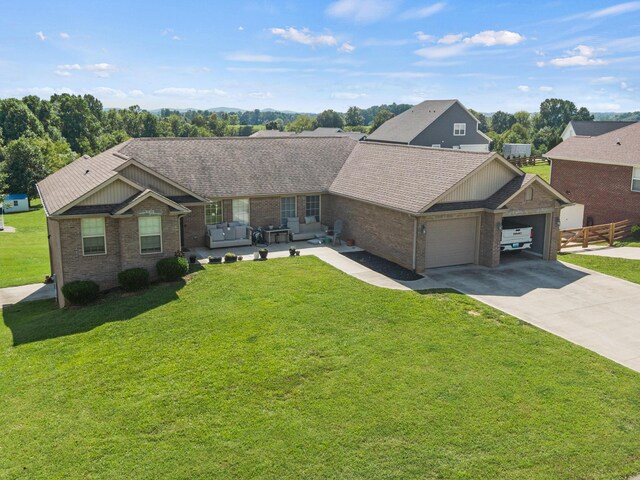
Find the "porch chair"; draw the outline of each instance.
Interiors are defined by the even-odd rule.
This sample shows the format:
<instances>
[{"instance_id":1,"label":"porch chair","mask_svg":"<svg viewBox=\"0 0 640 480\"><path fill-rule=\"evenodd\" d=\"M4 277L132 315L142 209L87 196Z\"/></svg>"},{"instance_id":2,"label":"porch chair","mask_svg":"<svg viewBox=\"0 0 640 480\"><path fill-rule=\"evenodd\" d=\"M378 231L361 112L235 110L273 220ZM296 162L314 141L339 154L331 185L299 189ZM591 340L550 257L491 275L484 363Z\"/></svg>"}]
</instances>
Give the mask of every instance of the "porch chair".
<instances>
[{"instance_id":1,"label":"porch chair","mask_svg":"<svg viewBox=\"0 0 640 480\"><path fill-rule=\"evenodd\" d=\"M331 235L329 235L332 239L332 245L336 245L337 244L341 245L342 233L343 228L343 224L342 220L337 219L334 224L334 228Z\"/></svg>"}]
</instances>

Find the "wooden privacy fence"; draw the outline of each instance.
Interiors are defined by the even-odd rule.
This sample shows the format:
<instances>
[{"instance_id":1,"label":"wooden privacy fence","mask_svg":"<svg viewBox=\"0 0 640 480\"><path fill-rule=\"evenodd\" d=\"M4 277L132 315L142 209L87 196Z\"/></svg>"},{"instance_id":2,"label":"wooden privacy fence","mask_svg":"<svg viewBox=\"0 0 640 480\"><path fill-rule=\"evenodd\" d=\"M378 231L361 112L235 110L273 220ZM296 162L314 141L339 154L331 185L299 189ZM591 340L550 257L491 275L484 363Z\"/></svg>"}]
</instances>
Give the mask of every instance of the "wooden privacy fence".
<instances>
[{"instance_id":1,"label":"wooden privacy fence","mask_svg":"<svg viewBox=\"0 0 640 480\"><path fill-rule=\"evenodd\" d=\"M632 222L628 220L607 224L583 227L574 229L560 230L558 252L565 248L579 246L586 248L589 244L606 243L612 246L614 242L623 238L629 235L631 230Z\"/></svg>"},{"instance_id":2,"label":"wooden privacy fence","mask_svg":"<svg viewBox=\"0 0 640 480\"><path fill-rule=\"evenodd\" d=\"M509 162L518 167L527 166L545 165L549 165L549 160L538 156L531 156L527 157L512 157L507 159Z\"/></svg>"}]
</instances>

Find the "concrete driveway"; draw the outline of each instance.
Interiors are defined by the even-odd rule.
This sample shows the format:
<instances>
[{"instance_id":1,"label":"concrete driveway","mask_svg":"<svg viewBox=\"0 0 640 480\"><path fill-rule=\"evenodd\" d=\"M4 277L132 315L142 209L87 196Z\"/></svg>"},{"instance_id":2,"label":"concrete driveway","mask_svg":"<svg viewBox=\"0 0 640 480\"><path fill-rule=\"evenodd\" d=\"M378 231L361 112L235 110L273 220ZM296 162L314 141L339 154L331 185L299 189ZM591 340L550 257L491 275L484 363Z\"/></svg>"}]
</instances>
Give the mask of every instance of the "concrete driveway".
<instances>
[{"instance_id":1,"label":"concrete driveway","mask_svg":"<svg viewBox=\"0 0 640 480\"><path fill-rule=\"evenodd\" d=\"M428 277L436 282L453 288L538 327L598 353L640 373L640 285L560 262L546 262L522 253L518 256L504 257L500 267L493 269L477 266L466 266L435 269L428 272Z\"/></svg>"}]
</instances>

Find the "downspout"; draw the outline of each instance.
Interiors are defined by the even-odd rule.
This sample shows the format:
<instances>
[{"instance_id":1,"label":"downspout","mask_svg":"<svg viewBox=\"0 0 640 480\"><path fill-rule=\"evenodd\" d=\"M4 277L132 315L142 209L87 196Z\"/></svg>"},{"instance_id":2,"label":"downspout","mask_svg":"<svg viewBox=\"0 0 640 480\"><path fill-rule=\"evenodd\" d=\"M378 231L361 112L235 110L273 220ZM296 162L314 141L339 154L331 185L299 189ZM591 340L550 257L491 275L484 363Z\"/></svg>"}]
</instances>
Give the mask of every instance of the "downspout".
<instances>
[{"instance_id":1,"label":"downspout","mask_svg":"<svg viewBox=\"0 0 640 480\"><path fill-rule=\"evenodd\" d=\"M414 273L416 272L416 268L417 248L417 232L418 218L414 216L414 227L413 244L412 265L412 269Z\"/></svg>"}]
</instances>

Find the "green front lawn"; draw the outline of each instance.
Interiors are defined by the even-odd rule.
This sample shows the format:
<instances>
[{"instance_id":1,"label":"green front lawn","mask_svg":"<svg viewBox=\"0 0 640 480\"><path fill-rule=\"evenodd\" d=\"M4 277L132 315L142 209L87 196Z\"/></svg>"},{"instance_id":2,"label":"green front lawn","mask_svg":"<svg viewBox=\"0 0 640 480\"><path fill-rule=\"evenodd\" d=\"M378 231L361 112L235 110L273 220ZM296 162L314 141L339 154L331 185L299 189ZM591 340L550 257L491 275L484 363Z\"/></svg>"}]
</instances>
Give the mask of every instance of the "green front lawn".
<instances>
[{"instance_id":1,"label":"green front lawn","mask_svg":"<svg viewBox=\"0 0 640 480\"><path fill-rule=\"evenodd\" d=\"M615 246L637 247L640 247L640 240L636 237L630 236L615 242Z\"/></svg>"},{"instance_id":2,"label":"green front lawn","mask_svg":"<svg viewBox=\"0 0 640 480\"><path fill-rule=\"evenodd\" d=\"M539 175L541 178L548 182L550 181L550 174L551 166L547 164L543 164L541 165L531 166L527 166L521 167L521 171L522 170L527 173Z\"/></svg>"},{"instance_id":3,"label":"green front lawn","mask_svg":"<svg viewBox=\"0 0 640 480\"><path fill-rule=\"evenodd\" d=\"M570 263L602 273L640 284L640 260L634 260L601 256L579 254L559 253L558 260Z\"/></svg>"},{"instance_id":4,"label":"green front lawn","mask_svg":"<svg viewBox=\"0 0 640 480\"><path fill-rule=\"evenodd\" d=\"M4 217L5 225L15 227L17 232L13 233L0 232L0 288L34 283L43 282L46 275L50 273L49 256L45 215L39 200L32 200L32 209L28 212L9 214Z\"/></svg>"},{"instance_id":5,"label":"green front lawn","mask_svg":"<svg viewBox=\"0 0 640 480\"><path fill-rule=\"evenodd\" d=\"M526 479L625 478L640 471L640 375L599 356L459 294L385 290L365 284L309 256L206 267L187 284L165 284L138 295L109 295L94 306L57 311L46 301L5 308L0 329L0 478L277 478L413 478Z\"/></svg>"}]
</instances>

